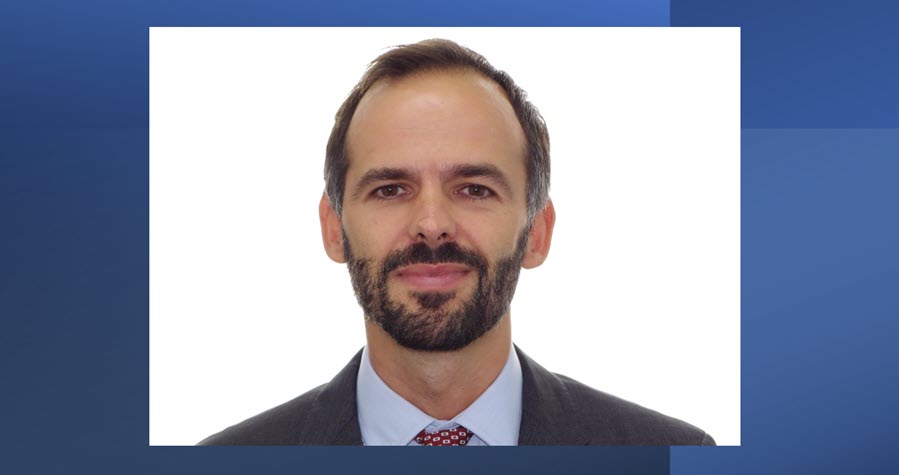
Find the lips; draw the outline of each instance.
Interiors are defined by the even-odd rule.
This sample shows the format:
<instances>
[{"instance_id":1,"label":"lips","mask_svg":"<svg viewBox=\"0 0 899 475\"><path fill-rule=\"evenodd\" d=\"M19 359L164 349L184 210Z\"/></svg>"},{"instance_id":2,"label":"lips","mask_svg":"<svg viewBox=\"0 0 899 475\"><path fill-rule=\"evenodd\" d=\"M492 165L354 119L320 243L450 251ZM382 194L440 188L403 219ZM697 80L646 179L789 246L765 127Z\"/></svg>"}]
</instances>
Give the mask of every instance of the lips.
<instances>
[{"instance_id":1,"label":"lips","mask_svg":"<svg viewBox=\"0 0 899 475\"><path fill-rule=\"evenodd\" d=\"M470 273L472 272L472 268L459 264L416 264L398 269L395 273L395 277L405 284L418 290L430 290L432 291L452 289Z\"/></svg>"}]
</instances>

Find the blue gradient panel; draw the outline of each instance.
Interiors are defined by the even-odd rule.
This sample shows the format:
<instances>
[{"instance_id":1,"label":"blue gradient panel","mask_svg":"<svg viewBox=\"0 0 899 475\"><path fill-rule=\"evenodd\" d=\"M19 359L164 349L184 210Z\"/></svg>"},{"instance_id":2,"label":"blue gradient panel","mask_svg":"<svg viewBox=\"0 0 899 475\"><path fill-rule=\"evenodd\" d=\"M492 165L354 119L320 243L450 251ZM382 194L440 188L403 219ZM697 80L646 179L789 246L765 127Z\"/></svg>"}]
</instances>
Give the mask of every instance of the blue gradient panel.
<instances>
[{"instance_id":1,"label":"blue gradient panel","mask_svg":"<svg viewBox=\"0 0 899 475\"><path fill-rule=\"evenodd\" d=\"M896 404L899 384L895 368L899 355L899 200L899 130L743 130L743 186L742 447L716 449L672 448L672 474L842 474L846 473L899 474L899 464L894 453L898 440L899 408Z\"/></svg>"},{"instance_id":2,"label":"blue gradient panel","mask_svg":"<svg viewBox=\"0 0 899 475\"><path fill-rule=\"evenodd\" d=\"M504 0L487 2L476 0L425 2L407 0L310 2L265 0L249 2L206 0L186 2L170 1L127 2L91 0L82 2L14 0L0 3L0 63L2 74L0 126L103 127L148 127L148 27L153 26L636 26L668 26L668 0L602 0L598 1L560 0L555 2Z\"/></svg>"},{"instance_id":3,"label":"blue gradient panel","mask_svg":"<svg viewBox=\"0 0 899 475\"><path fill-rule=\"evenodd\" d=\"M743 130L742 437L743 447L710 451L673 447L671 474L766 473L898 473L899 464L892 455L898 440L895 429L899 419L894 396L899 385L894 366L899 357L899 290L899 186L899 66L895 45L899 44L899 2L888 1L835 2L700 0L672 0L671 26L740 26L742 30L742 116Z\"/></svg>"},{"instance_id":4,"label":"blue gradient panel","mask_svg":"<svg viewBox=\"0 0 899 475\"><path fill-rule=\"evenodd\" d=\"M672 0L671 5L671 26L740 26L742 30L742 56L743 128L899 128L899 2L892 0L865 0L851 1L821 0L812 2L793 0Z\"/></svg>"}]
</instances>

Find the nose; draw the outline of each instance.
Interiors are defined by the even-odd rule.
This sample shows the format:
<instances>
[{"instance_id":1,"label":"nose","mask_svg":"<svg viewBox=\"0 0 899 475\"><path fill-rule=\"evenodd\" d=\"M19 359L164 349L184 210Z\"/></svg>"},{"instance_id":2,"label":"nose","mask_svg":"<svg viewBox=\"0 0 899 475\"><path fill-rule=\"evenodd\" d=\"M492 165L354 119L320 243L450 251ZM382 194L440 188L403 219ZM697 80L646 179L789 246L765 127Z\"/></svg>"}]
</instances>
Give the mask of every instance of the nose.
<instances>
[{"instance_id":1,"label":"nose","mask_svg":"<svg viewBox=\"0 0 899 475\"><path fill-rule=\"evenodd\" d=\"M411 238L416 242L423 242L432 247L437 247L447 242L454 240L456 236L456 224L451 212L449 199L438 191L428 191L420 194L414 213L409 232Z\"/></svg>"}]
</instances>

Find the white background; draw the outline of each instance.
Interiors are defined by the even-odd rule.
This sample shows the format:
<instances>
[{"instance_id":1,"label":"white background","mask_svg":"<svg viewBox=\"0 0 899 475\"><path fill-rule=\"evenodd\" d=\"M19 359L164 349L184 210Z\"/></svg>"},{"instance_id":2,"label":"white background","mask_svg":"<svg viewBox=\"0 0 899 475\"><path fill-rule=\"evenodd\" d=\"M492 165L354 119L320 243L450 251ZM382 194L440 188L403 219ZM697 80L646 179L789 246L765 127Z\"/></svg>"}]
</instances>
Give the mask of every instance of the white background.
<instances>
[{"instance_id":1,"label":"white background","mask_svg":"<svg viewBox=\"0 0 899 475\"><path fill-rule=\"evenodd\" d=\"M336 110L371 60L388 47L434 37L450 38L481 53L524 88L547 121L552 141L552 196L558 216L550 257L542 267L523 272L512 307L513 341L544 367L703 428L722 445L740 444L740 44L738 28L480 28L151 28L150 45L150 445L188 445L330 380L364 344L363 320L345 268L328 260L321 244L317 207L323 188L322 172L325 146Z\"/></svg>"}]
</instances>

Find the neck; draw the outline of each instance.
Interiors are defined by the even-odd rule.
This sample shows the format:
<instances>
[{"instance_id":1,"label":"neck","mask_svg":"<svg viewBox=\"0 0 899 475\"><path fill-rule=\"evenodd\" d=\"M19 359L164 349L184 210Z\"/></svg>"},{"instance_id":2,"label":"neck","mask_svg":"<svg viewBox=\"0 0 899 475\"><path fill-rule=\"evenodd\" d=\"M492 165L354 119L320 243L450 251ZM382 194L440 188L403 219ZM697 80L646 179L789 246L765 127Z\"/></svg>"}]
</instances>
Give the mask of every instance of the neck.
<instances>
[{"instance_id":1,"label":"neck","mask_svg":"<svg viewBox=\"0 0 899 475\"><path fill-rule=\"evenodd\" d=\"M372 366L378 375L392 390L430 416L442 420L450 420L468 407L492 384L507 362L511 346L511 324L507 313L495 327L474 342L460 350L445 352L432 352L413 350L400 346L376 324L366 321L366 334L369 354Z\"/></svg>"}]
</instances>

